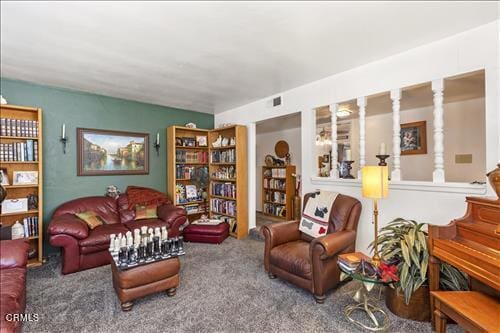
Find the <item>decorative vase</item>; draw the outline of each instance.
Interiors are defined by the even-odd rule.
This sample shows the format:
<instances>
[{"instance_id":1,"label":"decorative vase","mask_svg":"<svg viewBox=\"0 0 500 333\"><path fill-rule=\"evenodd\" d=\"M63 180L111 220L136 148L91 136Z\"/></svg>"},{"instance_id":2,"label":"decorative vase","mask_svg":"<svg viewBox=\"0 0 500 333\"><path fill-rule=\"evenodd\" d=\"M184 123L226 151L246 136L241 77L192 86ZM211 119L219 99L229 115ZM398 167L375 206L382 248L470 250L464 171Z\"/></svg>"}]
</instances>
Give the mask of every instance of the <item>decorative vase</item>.
<instances>
[{"instance_id":1,"label":"decorative vase","mask_svg":"<svg viewBox=\"0 0 500 333\"><path fill-rule=\"evenodd\" d=\"M497 195L497 196L500 200L500 163L498 163L497 166L498 167L487 174L489 182L491 186L495 191Z\"/></svg>"},{"instance_id":2,"label":"decorative vase","mask_svg":"<svg viewBox=\"0 0 500 333\"><path fill-rule=\"evenodd\" d=\"M386 305L392 313L400 317L407 319L424 322L430 322L431 318L430 309L430 292L428 286L422 286L413 293L408 306L405 302L404 296L402 292L397 293L397 289L393 289L387 286L384 293Z\"/></svg>"}]
</instances>

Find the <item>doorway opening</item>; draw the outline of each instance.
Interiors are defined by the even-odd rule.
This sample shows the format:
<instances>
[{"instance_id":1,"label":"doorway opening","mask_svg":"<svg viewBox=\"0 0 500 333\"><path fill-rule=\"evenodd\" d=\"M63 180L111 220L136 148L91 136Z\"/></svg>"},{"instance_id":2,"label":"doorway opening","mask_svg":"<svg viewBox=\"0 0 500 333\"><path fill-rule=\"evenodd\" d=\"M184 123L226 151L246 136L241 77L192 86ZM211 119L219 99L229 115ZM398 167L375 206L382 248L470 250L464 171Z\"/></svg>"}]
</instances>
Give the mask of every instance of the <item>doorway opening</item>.
<instances>
[{"instance_id":1,"label":"doorway opening","mask_svg":"<svg viewBox=\"0 0 500 333\"><path fill-rule=\"evenodd\" d=\"M298 112L284 116L269 119L256 123L256 190L254 194L256 201L256 231L260 231L261 225L294 219L294 198L297 194L300 202L300 180L302 159L301 148L301 114ZM299 207L300 213L300 203L295 202Z\"/></svg>"}]
</instances>

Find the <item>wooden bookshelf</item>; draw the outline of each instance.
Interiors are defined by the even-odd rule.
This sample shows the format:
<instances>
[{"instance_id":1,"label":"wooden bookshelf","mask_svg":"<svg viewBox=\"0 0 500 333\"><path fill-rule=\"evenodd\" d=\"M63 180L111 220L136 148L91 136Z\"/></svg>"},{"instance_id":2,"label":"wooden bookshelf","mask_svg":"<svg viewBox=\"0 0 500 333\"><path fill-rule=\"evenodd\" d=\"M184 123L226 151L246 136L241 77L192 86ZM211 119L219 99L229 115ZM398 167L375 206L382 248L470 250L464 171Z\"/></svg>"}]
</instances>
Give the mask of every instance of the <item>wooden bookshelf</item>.
<instances>
[{"instance_id":1,"label":"wooden bookshelf","mask_svg":"<svg viewBox=\"0 0 500 333\"><path fill-rule=\"evenodd\" d=\"M167 192L175 205L186 208L186 206L198 208L198 212L194 213L188 211L188 218L191 222L197 219L203 214L208 214L208 205L209 201L198 198L191 201L184 201L177 195L176 186L195 185L197 189L201 189L208 194L208 138L208 130L204 129L193 129L180 126L171 126L167 128ZM180 152L191 153L201 153L206 155L206 159L202 161L184 161L178 160L177 155ZM192 168L195 173L200 172L205 169L206 180L202 181L199 177L188 177L178 174L177 170L184 167ZM196 142L196 136L203 136L207 138L206 142L207 146L199 146ZM178 139L187 139L195 144L192 146L179 145Z\"/></svg>"},{"instance_id":2,"label":"wooden bookshelf","mask_svg":"<svg viewBox=\"0 0 500 333\"><path fill-rule=\"evenodd\" d=\"M219 217L229 223L230 227L230 235L238 239L244 238L248 233L248 208L247 193L248 189L247 180L247 130L245 126L239 125L220 128L209 131L209 158L210 190L209 194L210 202L210 217ZM224 184L232 189L233 195L222 195L216 193L216 186L224 186ZM217 210L214 205L215 202L234 207L230 212L223 210ZM213 144L220 137L230 140L225 146L214 147ZM232 154L232 157L225 159L215 159L216 154ZM220 175L225 171L232 170L226 175ZM235 144L230 144L233 137Z\"/></svg>"},{"instance_id":3,"label":"wooden bookshelf","mask_svg":"<svg viewBox=\"0 0 500 333\"><path fill-rule=\"evenodd\" d=\"M11 199L26 198L29 194L34 194L38 196L38 209L32 209L25 212L17 213L0 213L0 222L3 227L10 227L17 221L23 223L23 218L38 217L38 234L28 237L30 244L30 248L36 250L36 256L28 261L29 267L42 265L43 261L43 197L43 159L42 154L43 150L42 119L42 109L38 108L10 105L0 105L0 110L1 118L16 119L26 121L38 121L38 135L33 137L22 135L6 135L2 134L0 137L0 143L5 144L18 143L22 143L26 144L27 140L32 140L38 144L38 159L35 161L0 161L1 168L6 169L9 185L3 186L7 191L7 195L6 199ZM38 184L34 185L13 185L13 173L16 171L38 171Z\"/></svg>"},{"instance_id":4,"label":"wooden bookshelf","mask_svg":"<svg viewBox=\"0 0 500 333\"><path fill-rule=\"evenodd\" d=\"M296 171L296 167L292 165L281 167L272 167L262 166L262 214L286 220L291 220L293 217L292 204L295 191L295 179L294 175Z\"/></svg>"}]
</instances>

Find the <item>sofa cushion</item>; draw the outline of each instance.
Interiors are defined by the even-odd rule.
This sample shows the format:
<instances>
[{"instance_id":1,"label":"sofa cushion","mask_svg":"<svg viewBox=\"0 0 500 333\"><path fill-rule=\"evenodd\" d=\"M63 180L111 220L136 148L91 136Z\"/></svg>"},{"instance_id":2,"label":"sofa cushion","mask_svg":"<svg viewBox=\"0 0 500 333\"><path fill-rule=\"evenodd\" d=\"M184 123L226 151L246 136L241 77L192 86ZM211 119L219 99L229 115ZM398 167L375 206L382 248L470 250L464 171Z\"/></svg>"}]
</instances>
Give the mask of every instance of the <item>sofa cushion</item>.
<instances>
[{"instance_id":1,"label":"sofa cushion","mask_svg":"<svg viewBox=\"0 0 500 333\"><path fill-rule=\"evenodd\" d=\"M94 228L103 224L103 222L102 218L92 211L85 211L87 212L83 212L75 214L76 216L82 220L88 225L90 229L94 229Z\"/></svg>"},{"instance_id":2,"label":"sofa cushion","mask_svg":"<svg viewBox=\"0 0 500 333\"><path fill-rule=\"evenodd\" d=\"M25 267L27 263L29 244L28 240L25 238L20 239L12 240L5 240L0 242L0 269L10 268L17 267Z\"/></svg>"},{"instance_id":3,"label":"sofa cushion","mask_svg":"<svg viewBox=\"0 0 500 333\"><path fill-rule=\"evenodd\" d=\"M94 196L92 197L85 197L72 200L61 205L57 208L53 215L54 218L64 214L75 214L87 211L93 211L103 219L106 224L111 224L120 223L120 218L116 201L114 198L103 196Z\"/></svg>"},{"instance_id":4,"label":"sofa cushion","mask_svg":"<svg viewBox=\"0 0 500 333\"><path fill-rule=\"evenodd\" d=\"M6 321L6 315L9 314L24 313L25 309L25 304L26 268L21 267L17 268L0 269L0 332L15 332L20 328L21 322L19 321Z\"/></svg>"},{"instance_id":5,"label":"sofa cushion","mask_svg":"<svg viewBox=\"0 0 500 333\"><path fill-rule=\"evenodd\" d=\"M270 263L292 274L297 275L310 280L312 279L312 269L309 249L310 247L310 243L300 240L289 242L278 246L272 249L270 253Z\"/></svg>"},{"instance_id":6,"label":"sofa cushion","mask_svg":"<svg viewBox=\"0 0 500 333\"><path fill-rule=\"evenodd\" d=\"M149 228L153 228L166 226L168 230L169 224L169 223L160 219L145 219L143 220L137 220L124 224L129 230L133 232L134 229L139 229L143 226L145 226Z\"/></svg>"},{"instance_id":7,"label":"sofa cushion","mask_svg":"<svg viewBox=\"0 0 500 333\"><path fill-rule=\"evenodd\" d=\"M135 207L135 220L152 219L156 219L158 218L157 211L157 207L154 203L150 205L144 206L139 205Z\"/></svg>"},{"instance_id":8,"label":"sofa cushion","mask_svg":"<svg viewBox=\"0 0 500 333\"><path fill-rule=\"evenodd\" d=\"M109 248L110 239L110 235L113 234L119 235L117 234L121 233L124 235L129 230L121 224L113 224L109 225L102 225L95 228L89 231L89 236L86 238L79 241L79 247L85 247L106 246L102 249Z\"/></svg>"}]
</instances>

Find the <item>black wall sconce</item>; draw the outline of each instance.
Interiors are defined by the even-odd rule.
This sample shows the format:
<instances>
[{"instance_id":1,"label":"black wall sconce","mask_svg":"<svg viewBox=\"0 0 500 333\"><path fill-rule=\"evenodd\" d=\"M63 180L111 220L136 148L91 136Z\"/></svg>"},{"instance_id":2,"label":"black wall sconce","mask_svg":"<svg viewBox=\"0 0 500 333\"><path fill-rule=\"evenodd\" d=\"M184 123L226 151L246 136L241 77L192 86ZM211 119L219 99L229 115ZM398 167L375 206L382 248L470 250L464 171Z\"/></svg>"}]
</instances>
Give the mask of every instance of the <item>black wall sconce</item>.
<instances>
[{"instance_id":1,"label":"black wall sconce","mask_svg":"<svg viewBox=\"0 0 500 333\"><path fill-rule=\"evenodd\" d=\"M63 145L63 154L66 154L66 147L68 140L68 139L66 135L66 127L64 123L63 124L61 130L61 135L60 140Z\"/></svg>"},{"instance_id":2,"label":"black wall sconce","mask_svg":"<svg viewBox=\"0 0 500 333\"><path fill-rule=\"evenodd\" d=\"M158 156L159 156L160 144L160 140L159 133L156 134L156 139L154 143L154 148L156 149L157 155Z\"/></svg>"}]
</instances>

